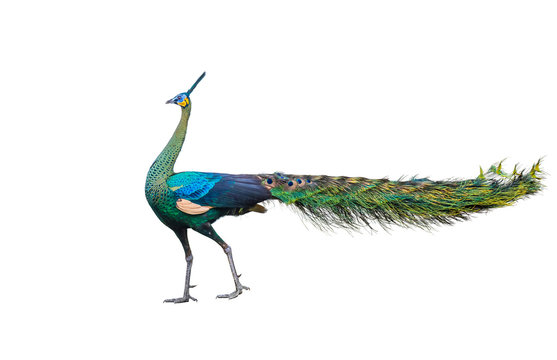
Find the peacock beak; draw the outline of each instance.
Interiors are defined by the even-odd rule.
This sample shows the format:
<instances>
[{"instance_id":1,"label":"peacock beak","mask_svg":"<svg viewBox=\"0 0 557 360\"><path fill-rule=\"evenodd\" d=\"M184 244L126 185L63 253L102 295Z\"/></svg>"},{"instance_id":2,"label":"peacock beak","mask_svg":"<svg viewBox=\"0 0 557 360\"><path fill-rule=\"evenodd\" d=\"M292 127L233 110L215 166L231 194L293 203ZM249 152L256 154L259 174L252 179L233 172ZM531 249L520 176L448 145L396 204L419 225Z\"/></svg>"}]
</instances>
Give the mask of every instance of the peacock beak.
<instances>
[{"instance_id":1,"label":"peacock beak","mask_svg":"<svg viewBox=\"0 0 557 360\"><path fill-rule=\"evenodd\" d=\"M174 104L173 99L171 99L167 101L166 100L166 104L173 104L173 102Z\"/></svg>"}]
</instances>

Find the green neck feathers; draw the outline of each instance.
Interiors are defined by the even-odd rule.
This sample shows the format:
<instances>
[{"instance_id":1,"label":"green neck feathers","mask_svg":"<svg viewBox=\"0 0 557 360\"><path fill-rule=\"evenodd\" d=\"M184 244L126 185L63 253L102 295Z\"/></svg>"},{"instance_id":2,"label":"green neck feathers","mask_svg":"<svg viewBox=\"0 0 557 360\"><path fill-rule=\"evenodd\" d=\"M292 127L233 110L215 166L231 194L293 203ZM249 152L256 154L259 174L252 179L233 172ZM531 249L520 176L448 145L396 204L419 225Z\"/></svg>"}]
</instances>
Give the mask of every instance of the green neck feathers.
<instances>
[{"instance_id":1,"label":"green neck feathers","mask_svg":"<svg viewBox=\"0 0 557 360\"><path fill-rule=\"evenodd\" d=\"M147 178L147 182L154 182L158 180L165 180L174 173L174 165L183 145L191 110L191 105L188 106L182 109L182 113L180 121L170 140L154 162L149 171Z\"/></svg>"}]
</instances>

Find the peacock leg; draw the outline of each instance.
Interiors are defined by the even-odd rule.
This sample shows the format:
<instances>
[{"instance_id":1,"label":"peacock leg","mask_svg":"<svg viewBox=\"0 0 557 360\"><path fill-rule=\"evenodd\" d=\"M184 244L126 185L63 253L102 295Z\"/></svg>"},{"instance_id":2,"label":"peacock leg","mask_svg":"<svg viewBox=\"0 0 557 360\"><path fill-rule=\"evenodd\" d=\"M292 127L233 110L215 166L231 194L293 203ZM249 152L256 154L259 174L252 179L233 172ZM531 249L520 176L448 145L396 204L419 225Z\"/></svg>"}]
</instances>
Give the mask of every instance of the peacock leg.
<instances>
[{"instance_id":1,"label":"peacock leg","mask_svg":"<svg viewBox=\"0 0 557 360\"><path fill-rule=\"evenodd\" d=\"M185 285L183 297L179 298L167 299L163 302L179 303L188 302L188 300L197 301L197 299L189 295L189 289L195 287L195 285L190 285L190 280L193 258L191 250L187 236L187 229L181 229L176 231L176 235L177 235L184 249L185 253L187 266L186 271Z\"/></svg>"},{"instance_id":2,"label":"peacock leg","mask_svg":"<svg viewBox=\"0 0 557 360\"><path fill-rule=\"evenodd\" d=\"M226 298L231 299L235 298L242 293L243 290L249 290L249 287L243 286L240 282L233 260L231 247L223 241L220 237L215 231L210 223L206 223L194 230L210 238L216 242L222 247L224 251L227 256L233 278L235 284L236 290L231 293L227 294L217 295L217 298Z\"/></svg>"}]
</instances>

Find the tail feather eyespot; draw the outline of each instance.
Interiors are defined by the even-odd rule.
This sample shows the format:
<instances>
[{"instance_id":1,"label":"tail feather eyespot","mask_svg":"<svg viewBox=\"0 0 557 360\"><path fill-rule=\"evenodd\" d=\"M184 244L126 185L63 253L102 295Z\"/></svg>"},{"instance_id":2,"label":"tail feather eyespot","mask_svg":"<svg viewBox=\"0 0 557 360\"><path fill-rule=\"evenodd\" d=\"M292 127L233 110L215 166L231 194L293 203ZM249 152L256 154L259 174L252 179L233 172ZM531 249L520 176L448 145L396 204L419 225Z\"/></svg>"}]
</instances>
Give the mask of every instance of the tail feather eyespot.
<instances>
[{"instance_id":1,"label":"tail feather eyespot","mask_svg":"<svg viewBox=\"0 0 557 360\"><path fill-rule=\"evenodd\" d=\"M269 190L270 190L276 186L276 181L272 178L268 178L263 181L263 186Z\"/></svg>"}]
</instances>

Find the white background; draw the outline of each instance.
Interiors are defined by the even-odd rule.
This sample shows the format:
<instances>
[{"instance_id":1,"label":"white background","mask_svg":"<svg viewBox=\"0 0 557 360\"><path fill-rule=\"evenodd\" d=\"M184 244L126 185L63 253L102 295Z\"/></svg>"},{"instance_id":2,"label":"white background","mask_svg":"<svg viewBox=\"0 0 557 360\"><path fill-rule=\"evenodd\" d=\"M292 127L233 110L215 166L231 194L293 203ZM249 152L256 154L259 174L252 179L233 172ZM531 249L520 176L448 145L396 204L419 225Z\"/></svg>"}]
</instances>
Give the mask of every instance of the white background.
<instances>
[{"instance_id":1,"label":"white background","mask_svg":"<svg viewBox=\"0 0 557 360\"><path fill-rule=\"evenodd\" d=\"M358 234L318 232L284 206L271 206L270 212L220 220L214 228L231 244L243 282L253 289L232 301L214 299L217 294L234 290L225 256L215 243L194 233L190 237L195 258L192 278L198 303L162 304L164 298L181 296L186 263L178 239L155 218L143 195L145 172L170 136L179 118L179 108L163 102L188 88L204 70L208 74L192 95L193 107L186 144L175 169L240 173L281 172L379 177L428 176L433 179L476 177L480 168L505 158L509 171L517 161L525 167L545 155L544 169L556 173L555 132L557 84L556 9L551 1L299 2L166 2L155 5L145 2L69 2L51 1L1 4L1 103L2 215L0 259L0 357L4 359L216 359L336 359L555 359L557 355L557 245L555 234L555 182L549 173L544 193L466 222L428 232L402 229Z\"/></svg>"}]
</instances>

